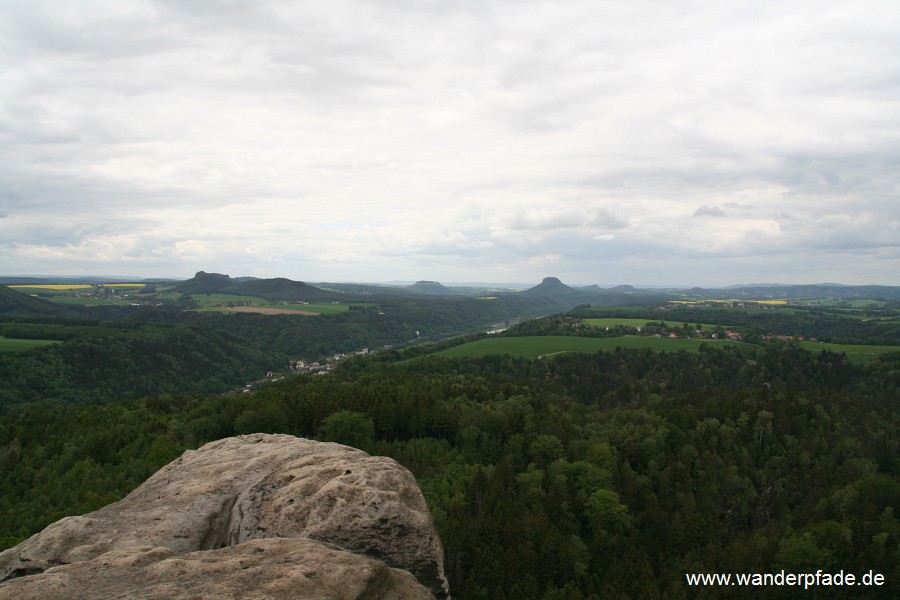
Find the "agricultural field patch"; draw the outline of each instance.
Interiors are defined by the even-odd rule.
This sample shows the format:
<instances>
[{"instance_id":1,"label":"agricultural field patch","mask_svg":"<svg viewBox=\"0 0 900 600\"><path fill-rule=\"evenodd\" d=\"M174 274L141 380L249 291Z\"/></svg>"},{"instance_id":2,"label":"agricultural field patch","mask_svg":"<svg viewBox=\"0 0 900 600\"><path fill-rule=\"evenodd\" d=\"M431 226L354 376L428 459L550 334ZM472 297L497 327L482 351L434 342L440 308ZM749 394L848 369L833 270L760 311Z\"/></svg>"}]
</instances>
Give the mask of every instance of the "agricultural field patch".
<instances>
[{"instance_id":1,"label":"agricultural field patch","mask_svg":"<svg viewBox=\"0 0 900 600\"><path fill-rule=\"evenodd\" d=\"M864 322L869 322L879 324L890 325L894 325L900 323L900 317L863 317L859 318Z\"/></svg>"},{"instance_id":2,"label":"agricultural field patch","mask_svg":"<svg viewBox=\"0 0 900 600\"><path fill-rule=\"evenodd\" d=\"M98 287L115 288L142 288L146 287L146 283L103 283Z\"/></svg>"},{"instance_id":3,"label":"agricultural field patch","mask_svg":"<svg viewBox=\"0 0 900 600\"><path fill-rule=\"evenodd\" d=\"M703 344L713 347L721 347L740 343L726 340L699 340L660 338L645 336L629 336L609 338L596 338L569 336L528 336L524 337L498 337L486 338L437 352L435 355L452 358L463 357L478 357L494 354L507 354L518 357L531 358L564 352L592 352L613 350L618 347L625 348L650 348L657 351L677 351L681 350L698 351Z\"/></svg>"},{"instance_id":4,"label":"agricultural field patch","mask_svg":"<svg viewBox=\"0 0 900 600\"><path fill-rule=\"evenodd\" d=\"M333 314L338 314L346 312L350 309L351 304L315 303L309 304L289 304L282 307L298 311L307 311L315 313L328 315Z\"/></svg>"},{"instance_id":5,"label":"agricultural field patch","mask_svg":"<svg viewBox=\"0 0 900 600\"><path fill-rule=\"evenodd\" d=\"M0 335L0 352L19 352L33 348L59 343L62 343L57 340L31 339L7 338Z\"/></svg>"},{"instance_id":6,"label":"agricultural field patch","mask_svg":"<svg viewBox=\"0 0 900 600\"><path fill-rule=\"evenodd\" d=\"M679 305L685 305L734 304L757 304L769 306L785 306L789 304L789 300L779 299L747 300L746 299L703 299L699 300L670 300L669 303Z\"/></svg>"},{"instance_id":7,"label":"agricultural field patch","mask_svg":"<svg viewBox=\"0 0 900 600\"><path fill-rule=\"evenodd\" d=\"M9 288L27 291L28 290L61 291L65 291L89 289L96 287L90 284L16 284L7 286Z\"/></svg>"},{"instance_id":8,"label":"agricultural field patch","mask_svg":"<svg viewBox=\"0 0 900 600\"><path fill-rule=\"evenodd\" d=\"M168 292L158 293L153 296L159 300L170 300L174 301L179 299L184 295L180 292L176 292L166 291Z\"/></svg>"},{"instance_id":9,"label":"agricultural field patch","mask_svg":"<svg viewBox=\"0 0 900 600\"><path fill-rule=\"evenodd\" d=\"M835 343L807 342L800 342L801 347L812 352L819 352L823 350L845 353L847 357L851 362L858 363L865 363L883 353L896 352L900 352L900 346L868 345L839 344Z\"/></svg>"},{"instance_id":10,"label":"agricultural field patch","mask_svg":"<svg viewBox=\"0 0 900 600\"><path fill-rule=\"evenodd\" d=\"M202 307L211 307L226 306L230 304L234 306L259 306L271 304L269 300L259 297L228 294L215 293L213 294L191 294L191 298Z\"/></svg>"},{"instance_id":11,"label":"agricultural field patch","mask_svg":"<svg viewBox=\"0 0 900 600\"><path fill-rule=\"evenodd\" d=\"M824 297L822 298L806 298L797 300L793 303L805 306L818 306L830 308L838 307L839 308L880 308L885 305L885 301L873 299L858 299L838 298Z\"/></svg>"},{"instance_id":12,"label":"agricultural field patch","mask_svg":"<svg viewBox=\"0 0 900 600\"><path fill-rule=\"evenodd\" d=\"M69 295L74 292L83 292L92 290L95 286L84 284L80 284L62 285L46 284L44 285L11 285L7 287L21 293L33 296L37 296L47 298L51 298L57 296Z\"/></svg>"}]
</instances>

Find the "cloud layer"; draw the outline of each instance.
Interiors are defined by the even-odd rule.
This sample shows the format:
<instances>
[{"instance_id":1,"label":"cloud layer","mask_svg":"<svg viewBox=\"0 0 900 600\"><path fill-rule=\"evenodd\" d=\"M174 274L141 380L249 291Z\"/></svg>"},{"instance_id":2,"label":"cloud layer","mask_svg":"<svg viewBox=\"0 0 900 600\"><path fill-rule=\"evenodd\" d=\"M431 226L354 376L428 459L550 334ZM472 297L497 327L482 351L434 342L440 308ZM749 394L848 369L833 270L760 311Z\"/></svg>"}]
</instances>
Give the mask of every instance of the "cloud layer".
<instances>
[{"instance_id":1,"label":"cloud layer","mask_svg":"<svg viewBox=\"0 0 900 600\"><path fill-rule=\"evenodd\" d=\"M760 281L900 284L900 4L886 1L834 2L608 2L324 1L320 2L95 0L66 3L39 1L0 5L0 262L4 273L191 275L195 270L319 280L535 281L552 274L570 283L714 285Z\"/></svg>"}]
</instances>

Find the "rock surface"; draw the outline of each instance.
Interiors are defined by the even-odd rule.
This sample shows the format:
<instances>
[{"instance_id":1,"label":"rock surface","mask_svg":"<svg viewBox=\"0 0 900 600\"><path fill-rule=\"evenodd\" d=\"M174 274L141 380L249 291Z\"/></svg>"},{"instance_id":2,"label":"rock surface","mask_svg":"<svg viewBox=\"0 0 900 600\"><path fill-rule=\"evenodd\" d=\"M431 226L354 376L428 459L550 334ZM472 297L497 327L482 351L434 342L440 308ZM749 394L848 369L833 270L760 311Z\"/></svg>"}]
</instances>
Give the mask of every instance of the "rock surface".
<instances>
[{"instance_id":1,"label":"rock surface","mask_svg":"<svg viewBox=\"0 0 900 600\"><path fill-rule=\"evenodd\" d=\"M94 513L63 519L0 555L0 598L107 598L114 597L189 598L209 597L230 598L450 598L443 570L443 550L423 497L412 475L392 459L370 456L354 448L278 435L255 434L215 441L168 464L125 498Z\"/></svg>"}]
</instances>

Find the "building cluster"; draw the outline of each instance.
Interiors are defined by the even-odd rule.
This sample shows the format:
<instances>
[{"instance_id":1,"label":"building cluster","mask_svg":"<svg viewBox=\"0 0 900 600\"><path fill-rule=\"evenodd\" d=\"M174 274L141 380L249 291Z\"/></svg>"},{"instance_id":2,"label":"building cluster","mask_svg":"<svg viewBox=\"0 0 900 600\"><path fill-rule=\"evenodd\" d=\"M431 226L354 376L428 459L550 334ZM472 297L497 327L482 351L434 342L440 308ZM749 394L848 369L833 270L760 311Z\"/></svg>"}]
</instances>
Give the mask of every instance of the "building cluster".
<instances>
[{"instance_id":1,"label":"building cluster","mask_svg":"<svg viewBox=\"0 0 900 600\"><path fill-rule=\"evenodd\" d=\"M319 361L304 359L298 359L290 362L290 370L297 372L311 372L324 374L334 369L338 363L350 357L359 356L366 356L370 352L368 348L361 348L363 349L347 353L338 353L324 359L324 361Z\"/></svg>"}]
</instances>

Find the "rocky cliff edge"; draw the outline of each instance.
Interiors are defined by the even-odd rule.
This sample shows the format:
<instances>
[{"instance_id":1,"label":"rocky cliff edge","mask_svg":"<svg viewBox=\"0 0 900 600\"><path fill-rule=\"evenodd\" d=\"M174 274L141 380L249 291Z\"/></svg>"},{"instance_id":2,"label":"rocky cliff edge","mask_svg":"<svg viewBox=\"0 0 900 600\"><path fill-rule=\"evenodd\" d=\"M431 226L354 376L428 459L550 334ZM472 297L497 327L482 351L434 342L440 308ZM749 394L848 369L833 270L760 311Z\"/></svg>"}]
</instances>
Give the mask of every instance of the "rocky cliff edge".
<instances>
[{"instance_id":1,"label":"rocky cliff edge","mask_svg":"<svg viewBox=\"0 0 900 600\"><path fill-rule=\"evenodd\" d=\"M284 435L255 434L216 441L182 455L120 501L89 514L62 519L17 546L0 553L0 598L28 599L111 598L235 598L446 599L450 596L443 568L443 549L424 500L412 475L395 461L336 444L317 442Z\"/></svg>"}]
</instances>

